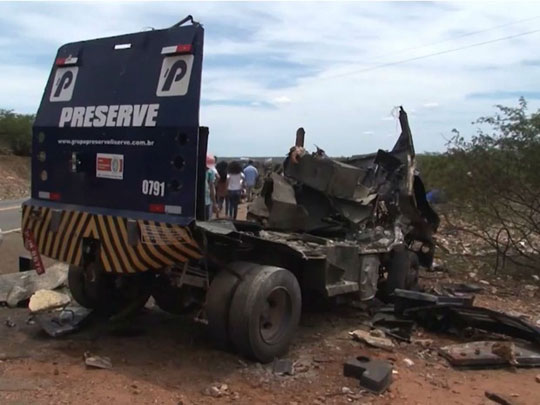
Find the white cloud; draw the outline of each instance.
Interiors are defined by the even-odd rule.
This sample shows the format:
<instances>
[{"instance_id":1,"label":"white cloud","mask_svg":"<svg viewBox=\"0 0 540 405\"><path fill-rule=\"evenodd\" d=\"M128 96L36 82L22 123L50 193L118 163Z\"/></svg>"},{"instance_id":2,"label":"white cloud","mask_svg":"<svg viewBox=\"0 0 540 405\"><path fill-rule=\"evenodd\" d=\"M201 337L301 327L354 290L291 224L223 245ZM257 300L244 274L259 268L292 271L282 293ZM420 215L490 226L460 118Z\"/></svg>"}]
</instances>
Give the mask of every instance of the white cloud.
<instances>
[{"instance_id":1,"label":"white cloud","mask_svg":"<svg viewBox=\"0 0 540 405\"><path fill-rule=\"evenodd\" d=\"M435 108L439 107L439 103L437 102L428 102L421 105L425 108Z\"/></svg>"},{"instance_id":2,"label":"white cloud","mask_svg":"<svg viewBox=\"0 0 540 405\"><path fill-rule=\"evenodd\" d=\"M279 96L272 99L272 100L274 103L281 104L291 103L292 100L289 97L285 96Z\"/></svg>"}]
</instances>

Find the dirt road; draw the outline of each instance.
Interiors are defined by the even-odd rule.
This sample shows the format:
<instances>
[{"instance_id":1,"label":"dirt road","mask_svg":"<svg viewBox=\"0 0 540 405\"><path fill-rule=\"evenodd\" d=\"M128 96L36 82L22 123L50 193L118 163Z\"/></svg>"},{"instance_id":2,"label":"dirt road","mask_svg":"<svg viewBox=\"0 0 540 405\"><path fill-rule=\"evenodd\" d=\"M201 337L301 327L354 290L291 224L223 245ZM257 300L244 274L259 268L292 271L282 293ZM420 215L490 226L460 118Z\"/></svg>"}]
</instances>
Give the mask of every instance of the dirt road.
<instances>
[{"instance_id":1,"label":"dirt road","mask_svg":"<svg viewBox=\"0 0 540 405\"><path fill-rule=\"evenodd\" d=\"M0 308L0 326L3 338L0 343L0 404L93 404L100 403L131 404L195 404L228 403L339 404L344 403L379 404L491 404L484 396L484 391L489 390L507 395L520 404L538 404L540 385L535 379L539 369L512 369L459 371L451 368L436 352L435 348L457 339L446 336L435 336L420 330L415 331L415 337L434 339L433 349L403 343L393 353L371 348L350 339L348 332L358 327L364 318L363 314L352 308L342 307L336 311L304 313L298 336L288 356L295 364L295 376L275 376L269 366L264 366L215 349L207 338L204 325L194 322L189 318L173 316L160 311L150 302L140 316L127 324L111 324L98 320L79 333L60 339L48 338L29 319L27 309ZM360 391L357 381L342 376L342 364L348 357L363 355L392 361L396 372L393 383L387 392L379 396ZM495 307L503 305L508 310L527 312L537 321L540 301L537 297L524 299L517 284L492 295L488 289L476 298L480 304ZM112 358L112 370L86 369L82 357L85 351ZM222 397L215 398L204 393L213 384L227 386ZM414 365L407 367L404 358L412 359Z\"/></svg>"}]
</instances>

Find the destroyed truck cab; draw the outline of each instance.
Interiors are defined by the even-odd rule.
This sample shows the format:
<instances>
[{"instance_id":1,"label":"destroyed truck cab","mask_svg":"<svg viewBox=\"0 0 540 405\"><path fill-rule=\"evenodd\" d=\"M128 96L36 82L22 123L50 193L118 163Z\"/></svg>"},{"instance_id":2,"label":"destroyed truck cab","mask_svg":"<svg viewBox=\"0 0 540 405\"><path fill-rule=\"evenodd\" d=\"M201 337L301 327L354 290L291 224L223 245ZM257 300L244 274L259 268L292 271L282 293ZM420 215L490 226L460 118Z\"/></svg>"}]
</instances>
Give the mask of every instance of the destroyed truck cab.
<instances>
[{"instance_id":1,"label":"destroyed truck cab","mask_svg":"<svg viewBox=\"0 0 540 405\"><path fill-rule=\"evenodd\" d=\"M194 314L207 322L210 334L221 348L232 348L246 356L265 362L286 352L299 322L302 306L312 296L316 300L369 301L381 290L388 297L395 288L415 287L418 264L430 266L433 253L432 233L436 230L438 219L425 200L423 185L416 174L414 150L405 112L401 111L402 134L393 150L336 161L321 152L307 154L300 136L284 163L283 174L272 173L266 180L260 197L249 208L249 221L204 220L207 128L199 126L199 115L204 28L189 16L171 28L66 44L58 50L33 127L32 183L31 198L23 203L22 228L25 246L30 250L37 272L44 272L41 255L69 264L68 283L73 298L82 306L117 316L128 316L144 306L151 295L160 309L177 314Z\"/></svg>"},{"instance_id":2,"label":"destroyed truck cab","mask_svg":"<svg viewBox=\"0 0 540 405\"><path fill-rule=\"evenodd\" d=\"M304 149L304 129L297 130L296 144L290 150L280 171L267 173L260 195L248 207L248 221L211 221L197 224L204 237L207 261L222 269L210 284L206 304L210 331L220 341L231 344L243 354L264 361L270 360L286 350L298 321L302 304L327 301L366 303L365 308L376 298L391 300L394 289L417 289L419 266L431 267L434 253L434 236L440 220L427 201L423 184L416 170L414 146L406 112L400 107L399 118L402 131L393 149L336 160L329 158L321 148L311 154Z\"/></svg>"}]
</instances>

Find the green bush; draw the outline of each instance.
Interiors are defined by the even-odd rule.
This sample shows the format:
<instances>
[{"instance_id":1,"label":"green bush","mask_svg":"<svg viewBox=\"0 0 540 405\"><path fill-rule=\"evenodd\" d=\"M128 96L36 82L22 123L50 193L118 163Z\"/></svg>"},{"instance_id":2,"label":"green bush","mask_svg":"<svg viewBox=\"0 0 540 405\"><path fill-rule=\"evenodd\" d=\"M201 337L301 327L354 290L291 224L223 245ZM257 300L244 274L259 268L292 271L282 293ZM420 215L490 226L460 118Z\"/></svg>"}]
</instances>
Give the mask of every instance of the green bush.
<instances>
[{"instance_id":1,"label":"green bush","mask_svg":"<svg viewBox=\"0 0 540 405\"><path fill-rule=\"evenodd\" d=\"M29 156L31 153L32 127L35 116L28 114L19 114L15 113L11 110L0 109L0 143L3 148L16 155Z\"/></svg>"},{"instance_id":2,"label":"green bush","mask_svg":"<svg viewBox=\"0 0 540 405\"><path fill-rule=\"evenodd\" d=\"M529 115L526 101L521 98L517 107L496 106L497 110L493 116L479 118L475 123L478 127L476 133L468 139L463 136L456 130L444 153L418 156L419 168L428 189L435 188L443 190L452 209L453 218L465 220L468 226L465 230L480 238L494 249L503 259L503 266L507 259L513 263L540 271L540 110Z\"/></svg>"}]
</instances>

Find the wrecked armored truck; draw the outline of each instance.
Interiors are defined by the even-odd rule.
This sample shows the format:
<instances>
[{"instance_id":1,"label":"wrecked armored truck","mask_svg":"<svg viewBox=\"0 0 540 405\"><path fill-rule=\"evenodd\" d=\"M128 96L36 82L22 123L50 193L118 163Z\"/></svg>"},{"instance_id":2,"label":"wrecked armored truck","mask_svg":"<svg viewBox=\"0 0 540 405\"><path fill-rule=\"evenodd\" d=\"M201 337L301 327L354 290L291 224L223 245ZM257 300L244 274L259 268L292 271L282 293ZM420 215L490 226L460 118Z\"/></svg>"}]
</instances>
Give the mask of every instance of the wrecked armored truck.
<instances>
[{"instance_id":1,"label":"wrecked armored truck","mask_svg":"<svg viewBox=\"0 0 540 405\"><path fill-rule=\"evenodd\" d=\"M403 131L391 152L380 150L375 153L336 160L330 158L320 149L310 155L303 147L303 129L298 130L296 146L292 147L283 164L283 174L273 172L266 177L260 196L248 207L248 221L212 221L198 224L207 246L206 258L223 270L211 284L207 297L207 310L210 329L218 340L231 341L238 351L261 360L267 360L282 353L289 343L299 317L301 304L308 299L350 301L370 301L377 295L387 300L396 288L414 289L418 287L418 266L431 267L435 248L432 237L440 221L426 200L424 186L415 168L415 152L406 113L401 107L399 119ZM212 317L218 305L225 312L218 322Z\"/></svg>"},{"instance_id":2,"label":"wrecked armored truck","mask_svg":"<svg viewBox=\"0 0 540 405\"><path fill-rule=\"evenodd\" d=\"M22 204L22 235L38 274L45 272L41 256L69 264L68 283L73 298L84 307L119 318L141 310L151 295L159 308L175 314L195 313L199 319L207 320L210 333L219 344L261 361L269 361L287 350L299 321L303 302L310 297L370 300L378 291L415 286L417 262L429 267L433 251L432 235L438 219L425 200L422 183L414 172L414 151L405 113L401 112L402 134L393 151L335 161L322 154L308 155L299 140L284 164L284 175L268 177L262 197L250 207L250 221L204 221L206 156L209 129L199 124L199 114L205 28L189 16L171 27L65 44L57 52L33 126L31 197Z\"/></svg>"}]
</instances>

